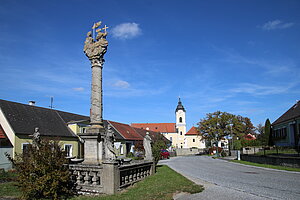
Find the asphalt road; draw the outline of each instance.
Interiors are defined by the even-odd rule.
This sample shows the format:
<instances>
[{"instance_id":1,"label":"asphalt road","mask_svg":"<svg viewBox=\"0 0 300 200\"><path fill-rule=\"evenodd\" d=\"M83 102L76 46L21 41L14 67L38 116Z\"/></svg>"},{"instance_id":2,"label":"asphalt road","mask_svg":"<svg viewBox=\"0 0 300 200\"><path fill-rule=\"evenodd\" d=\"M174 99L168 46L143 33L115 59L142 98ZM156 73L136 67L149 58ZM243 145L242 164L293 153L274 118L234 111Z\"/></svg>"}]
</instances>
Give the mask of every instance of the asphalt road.
<instances>
[{"instance_id":1,"label":"asphalt road","mask_svg":"<svg viewBox=\"0 0 300 200\"><path fill-rule=\"evenodd\" d=\"M195 182L204 185L205 189L204 192L198 194L177 196L177 199L227 199L283 199L294 199L300 200L300 172L289 172L249 166L230 162L224 160L216 159L206 156L188 156L186 157L175 157L168 160L164 160L160 161L160 164L165 164Z\"/></svg>"}]
</instances>

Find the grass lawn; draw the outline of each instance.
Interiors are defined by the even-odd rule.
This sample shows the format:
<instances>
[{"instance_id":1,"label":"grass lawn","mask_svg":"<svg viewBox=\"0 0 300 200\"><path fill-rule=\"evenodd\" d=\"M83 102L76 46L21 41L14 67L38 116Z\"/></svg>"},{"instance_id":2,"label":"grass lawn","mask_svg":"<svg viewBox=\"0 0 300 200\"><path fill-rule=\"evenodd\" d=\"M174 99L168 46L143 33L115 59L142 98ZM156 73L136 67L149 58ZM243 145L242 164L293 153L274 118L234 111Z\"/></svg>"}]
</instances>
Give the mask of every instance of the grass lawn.
<instances>
[{"instance_id":1,"label":"grass lawn","mask_svg":"<svg viewBox=\"0 0 300 200\"><path fill-rule=\"evenodd\" d=\"M273 165L262 164L256 163L245 161L239 160L241 161L236 160L232 160L232 162L233 162L249 165L261 167L276 169L281 170L293 171L300 172L300 168L296 168L288 167Z\"/></svg>"},{"instance_id":2,"label":"grass lawn","mask_svg":"<svg viewBox=\"0 0 300 200\"><path fill-rule=\"evenodd\" d=\"M19 189L15 185L16 183L14 182L16 178L16 173L10 172L2 172L4 171L0 172L0 197L19 197L21 193L20 193Z\"/></svg>"},{"instance_id":3,"label":"grass lawn","mask_svg":"<svg viewBox=\"0 0 300 200\"><path fill-rule=\"evenodd\" d=\"M143 181L141 181L130 187L118 194L112 195L102 195L97 197L81 196L76 197L71 199L76 200L92 199L94 200L98 199L109 200L124 200L128 199L129 200L133 199L138 200L155 200L153 199L171 200L174 193L179 192L198 193L203 191L203 187L194 183L171 169L167 166L159 166L156 173L152 176L148 177ZM21 194L19 189L15 186L15 182L6 182L4 183L0 183L0 197L19 197ZM10 175L6 174L2 176L4 178L11 177ZM0 181L1 179L1 173L0 175Z\"/></svg>"},{"instance_id":4,"label":"grass lawn","mask_svg":"<svg viewBox=\"0 0 300 200\"><path fill-rule=\"evenodd\" d=\"M14 198L20 197L21 193L17 186L15 186L16 182L7 182L5 183L0 183L0 200L1 198L1 197Z\"/></svg>"},{"instance_id":5,"label":"grass lawn","mask_svg":"<svg viewBox=\"0 0 300 200\"><path fill-rule=\"evenodd\" d=\"M194 183L171 169L167 166L159 166L155 175L148 177L143 181L137 183L133 186L128 188L124 191L120 193L115 195L111 195L95 197L89 197L79 196L73 200L93 199L114 200L120 199L125 200L133 200L131 199L140 200L152 200L156 199L169 200L173 199L173 194L177 192L199 193L199 192L203 191L203 187Z\"/></svg>"}]
</instances>

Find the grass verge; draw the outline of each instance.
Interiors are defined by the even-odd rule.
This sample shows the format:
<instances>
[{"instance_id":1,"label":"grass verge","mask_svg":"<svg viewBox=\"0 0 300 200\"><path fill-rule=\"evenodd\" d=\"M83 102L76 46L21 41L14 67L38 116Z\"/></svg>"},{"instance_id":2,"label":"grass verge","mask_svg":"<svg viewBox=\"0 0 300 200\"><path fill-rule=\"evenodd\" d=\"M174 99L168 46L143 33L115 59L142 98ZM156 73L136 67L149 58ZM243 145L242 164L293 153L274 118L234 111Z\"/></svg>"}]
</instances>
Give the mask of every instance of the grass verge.
<instances>
[{"instance_id":1,"label":"grass verge","mask_svg":"<svg viewBox=\"0 0 300 200\"><path fill-rule=\"evenodd\" d=\"M236 160L230 160L233 162L249 165L255 166L268 168L281 170L292 171L300 172L300 168L296 168L288 167L273 165L262 164L256 163L246 161L238 160L240 161Z\"/></svg>"},{"instance_id":2,"label":"grass verge","mask_svg":"<svg viewBox=\"0 0 300 200\"><path fill-rule=\"evenodd\" d=\"M7 182L5 183L0 183L0 200L1 198L1 197L12 198L17 198L21 196L21 193L19 189L15 184L17 183L15 182Z\"/></svg>"},{"instance_id":3,"label":"grass verge","mask_svg":"<svg viewBox=\"0 0 300 200\"><path fill-rule=\"evenodd\" d=\"M189 180L168 167L169 166L158 166L157 173L152 176L148 177L143 181L137 183L133 186L118 194L112 195L102 196L96 197L92 197L80 196L73 199L75 200L94 199L94 200L98 199L109 200L129 200L133 199L140 200L155 200L153 199L169 200L173 199L173 194L177 192L198 193L203 191L203 186L198 185Z\"/></svg>"},{"instance_id":4,"label":"grass verge","mask_svg":"<svg viewBox=\"0 0 300 200\"><path fill-rule=\"evenodd\" d=\"M8 197L15 198L20 197L21 193L18 188L15 184L17 183L13 181L17 180L16 179L17 173L8 171L10 172L1 171L0 174L0 197L5 197L10 198Z\"/></svg>"}]
</instances>

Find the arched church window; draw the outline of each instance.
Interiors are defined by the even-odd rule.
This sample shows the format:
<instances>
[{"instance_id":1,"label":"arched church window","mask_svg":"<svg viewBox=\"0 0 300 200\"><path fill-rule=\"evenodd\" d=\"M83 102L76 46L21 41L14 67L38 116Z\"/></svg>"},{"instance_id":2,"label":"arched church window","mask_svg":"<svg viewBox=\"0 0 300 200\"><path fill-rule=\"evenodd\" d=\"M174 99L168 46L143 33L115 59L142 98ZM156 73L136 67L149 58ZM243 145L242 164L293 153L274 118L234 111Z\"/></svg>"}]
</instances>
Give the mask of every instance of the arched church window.
<instances>
[{"instance_id":1,"label":"arched church window","mask_svg":"<svg viewBox=\"0 0 300 200\"><path fill-rule=\"evenodd\" d=\"M182 117L180 117L179 120L180 124L182 121Z\"/></svg>"}]
</instances>

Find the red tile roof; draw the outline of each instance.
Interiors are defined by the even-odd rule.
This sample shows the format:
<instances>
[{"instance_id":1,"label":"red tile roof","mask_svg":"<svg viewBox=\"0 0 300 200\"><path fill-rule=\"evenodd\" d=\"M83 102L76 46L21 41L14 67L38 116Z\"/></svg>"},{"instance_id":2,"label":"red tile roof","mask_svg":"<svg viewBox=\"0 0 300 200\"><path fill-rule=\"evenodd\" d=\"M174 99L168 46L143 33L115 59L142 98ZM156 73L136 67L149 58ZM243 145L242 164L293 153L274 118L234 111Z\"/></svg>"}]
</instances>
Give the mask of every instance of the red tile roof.
<instances>
[{"instance_id":1,"label":"red tile roof","mask_svg":"<svg viewBox=\"0 0 300 200\"><path fill-rule=\"evenodd\" d=\"M243 137L247 140L255 140L256 139L255 135L249 134L248 134Z\"/></svg>"},{"instance_id":2,"label":"red tile roof","mask_svg":"<svg viewBox=\"0 0 300 200\"><path fill-rule=\"evenodd\" d=\"M5 139L6 137L5 133L1 125L0 126L0 139Z\"/></svg>"},{"instance_id":3,"label":"red tile roof","mask_svg":"<svg viewBox=\"0 0 300 200\"><path fill-rule=\"evenodd\" d=\"M175 133L176 131L175 123L132 123L131 126L137 128L145 129L149 128L150 131L152 131L164 133Z\"/></svg>"},{"instance_id":4,"label":"red tile roof","mask_svg":"<svg viewBox=\"0 0 300 200\"><path fill-rule=\"evenodd\" d=\"M199 133L199 132L196 127L193 126L185 135L198 135Z\"/></svg>"},{"instance_id":5,"label":"red tile roof","mask_svg":"<svg viewBox=\"0 0 300 200\"><path fill-rule=\"evenodd\" d=\"M144 129L138 128L133 127L133 130L134 128L136 132L140 134L144 139L144 136L145 138L147 131L152 139L153 140L155 141L158 136L162 134L159 132L152 131ZM170 141L165 137L164 136L162 137L164 141L168 143L168 144L172 142Z\"/></svg>"},{"instance_id":6,"label":"red tile roof","mask_svg":"<svg viewBox=\"0 0 300 200\"><path fill-rule=\"evenodd\" d=\"M143 140L143 138L140 134L139 135L135 129L127 124L124 124L112 121L109 121L109 122L123 137L127 140Z\"/></svg>"}]
</instances>

